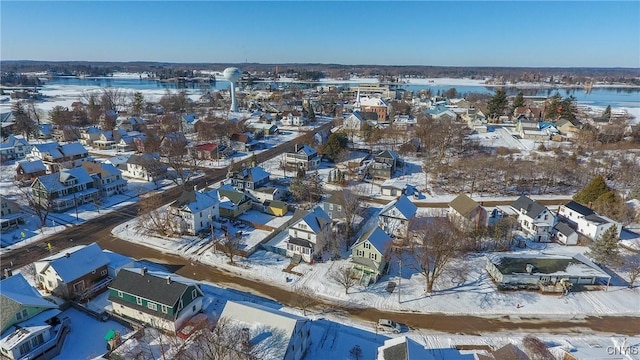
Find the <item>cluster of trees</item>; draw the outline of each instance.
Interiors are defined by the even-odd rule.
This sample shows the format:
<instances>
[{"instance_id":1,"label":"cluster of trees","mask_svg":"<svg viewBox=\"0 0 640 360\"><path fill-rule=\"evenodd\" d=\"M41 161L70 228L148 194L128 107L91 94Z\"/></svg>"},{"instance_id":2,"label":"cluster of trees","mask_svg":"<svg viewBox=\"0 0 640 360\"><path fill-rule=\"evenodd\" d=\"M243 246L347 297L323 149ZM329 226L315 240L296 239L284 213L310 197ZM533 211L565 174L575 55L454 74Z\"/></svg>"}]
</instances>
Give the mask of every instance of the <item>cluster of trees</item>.
<instances>
[{"instance_id":1,"label":"cluster of trees","mask_svg":"<svg viewBox=\"0 0 640 360\"><path fill-rule=\"evenodd\" d=\"M590 207L600 214L622 222L626 224L634 220L635 214L632 208L626 205L625 201L619 193L609 187L606 183L604 177L599 175L592 179L587 186L573 196L573 200L577 202Z\"/></svg>"},{"instance_id":2,"label":"cluster of trees","mask_svg":"<svg viewBox=\"0 0 640 360\"><path fill-rule=\"evenodd\" d=\"M548 120L553 120L564 119L572 121L575 121L577 117L577 112L576 99L572 95L567 97L563 98L557 93L549 98L545 108L544 118Z\"/></svg>"},{"instance_id":3,"label":"cluster of trees","mask_svg":"<svg viewBox=\"0 0 640 360\"><path fill-rule=\"evenodd\" d=\"M589 246L589 250L586 254L598 264L615 269L626 275L627 285L629 288L633 288L636 281L640 276L640 253L634 250L621 249L617 226L612 226L604 232L600 238L595 241ZM640 243L636 244L640 246Z\"/></svg>"},{"instance_id":4,"label":"cluster of trees","mask_svg":"<svg viewBox=\"0 0 640 360\"><path fill-rule=\"evenodd\" d=\"M324 193L324 188L322 179L317 171L306 175L303 169L299 169L294 179L292 179L289 189L295 201L300 202L307 202L314 203L320 201Z\"/></svg>"},{"instance_id":5,"label":"cluster of trees","mask_svg":"<svg viewBox=\"0 0 640 360\"><path fill-rule=\"evenodd\" d=\"M37 77L33 76L24 75L14 72L2 72L0 79L0 84L7 86L39 86L43 84Z\"/></svg>"}]
</instances>

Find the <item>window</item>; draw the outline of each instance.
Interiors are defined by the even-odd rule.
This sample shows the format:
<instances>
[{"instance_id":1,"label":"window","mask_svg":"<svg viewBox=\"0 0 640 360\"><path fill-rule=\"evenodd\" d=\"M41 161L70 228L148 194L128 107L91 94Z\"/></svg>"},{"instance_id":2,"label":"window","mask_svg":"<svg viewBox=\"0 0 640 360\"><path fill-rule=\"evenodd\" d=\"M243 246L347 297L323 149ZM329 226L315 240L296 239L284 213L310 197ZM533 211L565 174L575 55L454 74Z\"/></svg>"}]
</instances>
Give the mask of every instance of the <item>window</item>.
<instances>
[{"instance_id":1,"label":"window","mask_svg":"<svg viewBox=\"0 0 640 360\"><path fill-rule=\"evenodd\" d=\"M92 270L92 274L95 274L96 272L96 270Z\"/></svg>"},{"instance_id":2,"label":"window","mask_svg":"<svg viewBox=\"0 0 640 360\"><path fill-rule=\"evenodd\" d=\"M377 260L377 254L375 253L371 253L370 255L370 259L375 260Z\"/></svg>"},{"instance_id":3,"label":"window","mask_svg":"<svg viewBox=\"0 0 640 360\"><path fill-rule=\"evenodd\" d=\"M142 300L141 298L136 296L136 302L138 305L142 305Z\"/></svg>"},{"instance_id":4,"label":"window","mask_svg":"<svg viewBox=\"0 0 640 360\"><path fill-rule=\"evenodd\" d=\"M107 271L106 269L102 269L100 274L102 275L100 276L105 276L107 275Z\"/></svg>"},{"instance_id":5,"label":"window","mask_svg":"<svg viewBox=\"0 0 640 360\"><path fill-rule=\"evenodd\" d=\"M183 307L183 301L181 298L178 305L178 310L181 310Z\"/></svg>"},{"instance_id":6,"label":"window","mask_svg":"<svg viewBox=\"0 0 640 360\"><path fill-rule=\"evenodd\" d=\"M356 254L358 254L356 255L360 257L364 256L364 251L360 250L357 250Z\"/></svg>"},{"instance_id":7,"label":"window","mask_svg":"<svg viewBox=\"0 0 640 360\"><path fill-rule=\"evenodd\" d=\"M364 247L365 249L369 249L371 248L370 243L366 242L364 243Z\"/></svg>"},{"instance_id":8,"label":"window","mask_svg":"<svg viewBox=\"0 0 640 360\"><path fill-rule=\"evenodd\" d=\"M30 341L29 343L28 341L20 345L20 353L23 355L28 353L31 349Z\"/></svg>"},{"instance_id":9,"label":"window","mask_svg":"<svg viewBox=\"0 0 640 360\"><path fill-rule=\"evenodd\" d=\"M168 307L166 305L162 305L161 308L162 313L167 314L168 312Z\"/></svg>"},{"instance_id":10,"label":"window","mask_svg":"<svg viewBox=\"0 0 640 360\"><path fill-rule=\"evenodd\" d=\"M332 210L333 210L333 204L329 204L329 209Z\"/></svg>"},{"instance_id":11,"label":"window","mask_svg":"<svg viewBox=\"0 0 640 360\"><path fill-rule=\"evenodd\" d=\"M118 297L122 298L123 296L123 292L121 291L117 291L117 293Z\"/></svg>"},{"instance_id":12,"label":"window","mask_svg":"<svg viewBox=\"0 0 640 360\"><path fill-rule=\"evenodd\" d=\"M35 348L39 346L44 343L44 341L43 334L39 334L38 336L34 337L31 341L32 347Z\"/></svg>"},{"instance_id":13,"label":"window","mask_svg":"<svg viewBox=\"0 0 640 360\"><path fill-rule=\"evenodd\" d=\"M192 307L192 312L195 312L196 311L196 307L194 304Z\"/></svg>"},{"instance_id":14,"label":"window","mask_svg":"<svg viewBox=\"0 0 640 360\"><path fill-rule=\"evenodd\" d=\"M148 302L147 305L147 307L151 310L157 311L157 304L150 302Z\"/></svg>"},{"instance_id":15,"label":"window","mask_svg":"<svg viewBox=\"0 0 640 360\"><path fill-rule=\"evenodd\" d=\"M195 299L197 296L197 291L195 288L192 292L192 299Z\"/></svg>"}]
</instances>

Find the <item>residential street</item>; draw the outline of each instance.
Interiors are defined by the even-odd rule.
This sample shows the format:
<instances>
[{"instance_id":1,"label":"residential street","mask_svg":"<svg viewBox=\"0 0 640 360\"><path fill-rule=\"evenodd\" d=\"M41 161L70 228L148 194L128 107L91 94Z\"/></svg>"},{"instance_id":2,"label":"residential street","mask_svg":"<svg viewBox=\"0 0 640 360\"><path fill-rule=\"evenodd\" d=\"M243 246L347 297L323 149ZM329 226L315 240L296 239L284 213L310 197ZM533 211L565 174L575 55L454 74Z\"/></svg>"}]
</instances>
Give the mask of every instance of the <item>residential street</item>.
<instances>
[{"instance_id":1,"label":"residential street","mask_svg":"<svg viewBox=\"0 0 640 360\"><path fill-rule=\"evenodd\" d=\"M253 280L235 275L225 270L198 263L193 263L176 255L163 253L155 249L115 238L110 232L113 227L137 216L137 204L131 204L117 211L107 213L97 218L88 221L79 226L70 227L39 242L10 252L0 257L1 268L18 268L48 255L47 244L51 244L54 253L75 245L96 242L103 248L140 260L144 259L166 265L180 275L199 281L204 281L239 290L246 291L274 299L286 305L291 305L291 293L287 290L262 281ZM398 313L386 312L371 308L354 308L344 304L338 304L323 300L323 304L316 308L315 312L347 317L354 317L374 323L381 318L389 318L414 328L452 333L476 334L490 332L550 332L569 333L573 332L585 334L599 332L633 335L640 335L640 317L607 316L568 320L548 318L542 319L513 316L489 317L438 314ZM195 185L202 186L223 180L228 169L205 169L206 176L191 181ZM291 149L297 139L273 148L256 155L258 163L277 156ZM162 198L163 203L167 203L177 198L180 194L180 188L175 187L154 195ZM507 205L513 201L485 201L484 206ZM567 200L542 200L546 205L562 203ZM446 207L448 203L429 203L429 207ZM322 128L332 126L326 123Z\"/></svg>"}]
</instances>

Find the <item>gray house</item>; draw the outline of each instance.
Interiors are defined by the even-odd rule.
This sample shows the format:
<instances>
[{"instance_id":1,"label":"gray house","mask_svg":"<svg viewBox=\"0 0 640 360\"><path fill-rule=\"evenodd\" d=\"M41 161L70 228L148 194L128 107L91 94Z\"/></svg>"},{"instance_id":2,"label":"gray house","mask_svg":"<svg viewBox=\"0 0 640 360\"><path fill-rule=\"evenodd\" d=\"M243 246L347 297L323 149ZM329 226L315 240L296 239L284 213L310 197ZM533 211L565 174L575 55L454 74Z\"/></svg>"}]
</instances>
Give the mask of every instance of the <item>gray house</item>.
<instances>
[{"instance_id":1,"label":"gray house","mask_svg":"<svg viewBox=\"0 0 640 360\"><path fill-rule=\"evenodd\" d=\"M402 161L394 151L386 150L381 152L374 157L374 161L370 165L368 170L370 175L374 178L388 179L392 178L395 171L398 167L402 166Z\"/></svg>"},{"instance_id":2,"label":"gray house","mask_svg":"<svg viewBox=\"0 0 640 360\"><path fill-rule=\"evenodd\" d=\"M329 198L324 201L324 210L329 216L333 220L344 219L346 215L344 209L344 200L345 202L344 196L342 192L338 191L339 192L333 192Z\"/></svg>"}]
</instances>

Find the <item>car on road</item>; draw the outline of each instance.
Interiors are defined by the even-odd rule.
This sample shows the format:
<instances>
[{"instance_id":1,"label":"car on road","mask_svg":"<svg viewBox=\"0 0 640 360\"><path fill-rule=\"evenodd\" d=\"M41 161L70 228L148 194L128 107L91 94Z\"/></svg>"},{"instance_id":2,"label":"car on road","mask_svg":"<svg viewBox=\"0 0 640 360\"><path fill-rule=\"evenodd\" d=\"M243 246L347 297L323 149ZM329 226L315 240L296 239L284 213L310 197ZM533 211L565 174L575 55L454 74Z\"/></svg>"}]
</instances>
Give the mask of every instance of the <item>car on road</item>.
<instances>
[{"instance_id":1,"label":"car on road","mask_svg":"<svg viewBox=\"0 0 640 360\"><path fill-rule=\"evenodd\" d=\"M392 332L397 334L401 332L401 328L399 324L391 320L387 319L379 319L377 326L377 330L387 332Z\"/></svg>"}]
</instances>

